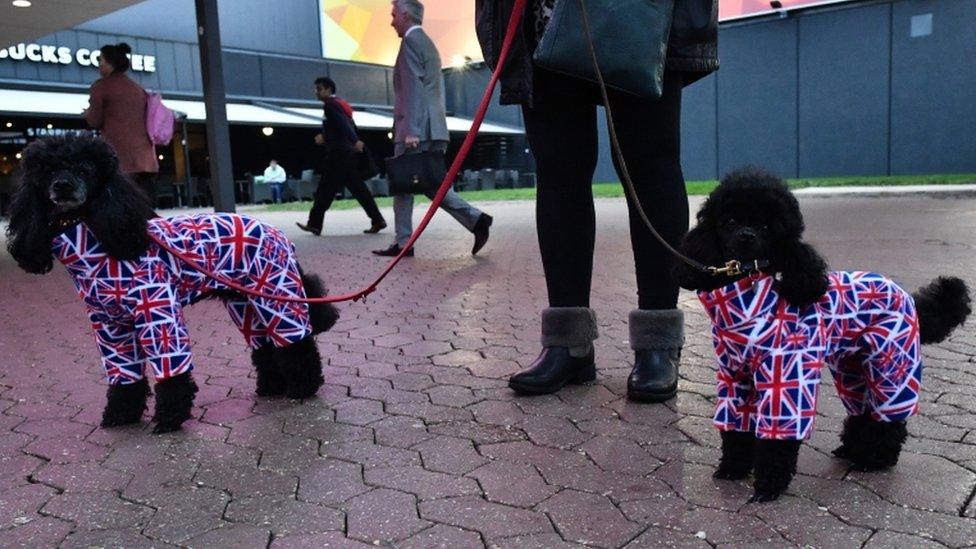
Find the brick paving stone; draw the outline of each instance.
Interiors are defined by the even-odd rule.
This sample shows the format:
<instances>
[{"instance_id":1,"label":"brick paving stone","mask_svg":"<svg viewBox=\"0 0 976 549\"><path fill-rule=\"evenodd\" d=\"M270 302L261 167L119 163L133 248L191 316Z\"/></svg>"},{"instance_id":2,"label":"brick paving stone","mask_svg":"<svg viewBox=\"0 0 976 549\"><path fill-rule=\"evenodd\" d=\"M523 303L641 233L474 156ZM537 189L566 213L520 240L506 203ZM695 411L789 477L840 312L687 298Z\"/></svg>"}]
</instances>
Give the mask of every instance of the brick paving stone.
<instances>
[{"instance_id":1,"label":"brick paving stone","mask_svg":"<svg viewBox=\"0 0 976 549\"><path fill-rule=\"evenodd\" d=\"M445 422L432 425L427 429L433 434L471 439L476 444L492 444L504 442L512 442L525 440L526 436L522 430L511 426L488 425L474 422L454 422Z\"/></svg>"},{"instance_id":2,"label":"brick paving stone","mask_svg":"<svg viewBox=\"0 0 976 549\"><path fill-rule=\"evenodd\" d=\"M872 534L871 530L848 525L826 510L820 509L818 505L807 500L785 495L778 500L776 505L754 505L748 510L773 527L787 539L802 546L819 545L834 547L842 547L861 546Z\"/></svg>"},{"instance_id":3,"label":"brick paving stone","mask_svg":"<svg viewBox=\"0 0 976 549\"><path fill-rule=\"evenodd\" d=\"M369 542L387 543L404 539L428 527L431 523L417 517L417 502L413 495L386 489L377 489L350 500L346 505L348 536L354 538Z\"/></svg>"},{"instance_id":4,"label":"brick paving stone","mask_svg":"<svg viewBox=\"0 0 976 549\"><path fill-rule=\"evenodd\" d=\"M620 505L622 512L631 520L638 523L675 531L690 535L704 535L702 539L714 544L721 544L739 542L784 542L783 538L772 528L754 516L694 506L675 498L657 498L625 502Z\"/></svg>"},{"instance_id":5,"label":"brick paving stone","mask_svg":"<svg viewBox=\"0 0 976 549\"><path fill-rule=\"evenodd\" d=\"M384 418L386 416L383 403L375 400L348 400L348 401L335 405L336 422L360 426L364 426Z\"/></svg>"},{"instance_id":6,"label":"brick paving stone","mask_svg":"<svg viewBox=\"0 0 976 549\"><path fill-rule=\"evenodd\" d=\"M50 498L41 510L42 513L73 522L81 529L95 530L131 527L135 525L145 525L155 512L152 508L120 499L116 494L96 492L88 493L61 494Z\"/></svg>"},{"instance_id":7,"label":"brick paving stone","mask_svg":"<svg viewBox=\"0 0 976 549\"><path fill-rule=\"evenodd\" d=\"M476 452L471 440L451 437L438 436L414 446L413 449L420 451L424 468L433 471L456 474L460 475L468 472L489 461Z\"/></svg>"},{"instance_id":8,"label":"brick paving stone","mask_svg":"<svg viewBox=\"0 0 976 549\"><path fill-rule=\"evenodd\" d=\"M254 404L252 400L237 398L232 398L213 403L206 406L201 421L223 425L246 419L254 415L251 410Z\"/></svg>"},{"instance_id":9,"label":"brick paving stone","mask_svg":"<svg viewBox=\"0 0 976 549\"><path fill-rule=\"evenodd\" d=\"M886 500L910 507L956 514L968 499L965 492L971 493L976 487L976 474L940 457L907 453L902 453L897 464L892 470L867 473L852 472L851 478L870 489ZM924 483L917 482L922 478L926 479Z\"/></svg>"},{"instance_id":10,"label":"brick paving stone","mask_svg":"<svg viewBox=\"0 0 976 549\"><path fill-rule=\"evenodd\" d=\"M435 423L453 421L463 421L472 419L472 415L470 411L463 409L426 403L396 403L387 405L386 410L390 414L414 417L429 423Z\"/></svg>"},{"instance_id":11,"label":"brick paving stone","mask_svg":"<svg viewBox=\"0 0 976 549\"><path fill-rule=\"evenodd\" d=\"M161 548L178 547L165 542L153 540L141 534L138 529L113 529L109 530L92 531L80 530L67 536L60 547L67 549L89 549L95 547L144 547Z\"/></svg>"},{"instance_id":12,"label":"brick paving stone","mask_svg":"<svg viewBox=\"0 0 976 549\"><path fill-rule=\"evenodd\" d=\"M186 541L185 545L190 548L231 547L237 549L266 548L272 535L267 529L245 524L228 524Z\"/></svg>"},{"instance_id":13,"label":"brick paving stone","mask_svg":"<svg viewBox=\"0 0 976 549\"><path fill-rule=\"evenodd\" d=\"M377 444L401 448L407 448L434 437L428 431L422 420L401 416L392 416L370 425L374 432Z\"/></svg>"},{"instance_id":14,"label":"brick paving stone","mask_svg":"<svg viewBox=\"0 0 976 549\"><path fill-rule=\"evenodd\" d=\"M13 488L26 485L30 475L46 463L43 459L36 457L23 454L9 456L0 456L0 492Z\"/></svg>"},{"instance_id":15,"label":"brick paving stone","mask_svg":"<svg viewBox=\"0 0 976 549\"><path fill-rule=\"evenodd\" d=\"M435 525L397 544L397 548L408 549L471 549L484 547L481 537L477 533L446 525Z\"/></svg>"},{"instance_id":16,"label":"brick paving stone","mask_svg":"<svg viewBox=\"0 0 976 549\"><path fill-rule=\"evenodd\" d=\"M32 484L24 486L13 488L0 493L0 529L25 523L38 517L37 512L58 493L55 489L43 485Z\"/></svg>"},{"instance_id":17,"label":"brick paving stone","mask_svg":"<svg viewBox=\"0 0 976 549\"><path fill-rule=\"evenodd\" d=\"M104 468L100 464L92 462L59 465L55 464L49 464L36 471L32 476L34 481L54 487L67 492L108 491L117 490L119 486L125 486L133 475Z\"/></svg>"},{"instance_id":18,"label":"brick paving stone","mask_svg":"<svg viewBox=\"0 0 976 549\"><path fill-rule=\"evenodd\" d=\"M488 502L478 497L466 496L467 497L445 499L421 502L419 507L421 516L428 520L454 525L465 529L478 531L489 541L496 538L551 532L552 526L543 514Z\"/></svg>"},{"instance_id":19,"label":"brick paving stone","mask_svg":"<svg viewBox=\"0 0 976 549\"><path fill-rule=\"evenodd\" d=\"M530 416L524 418L518 423L518 427L523 430L531 441L536 444L566 449L574 447L592 438L592 436L579 430L573 423L563 418L543 416Z\"/></svg>"},{"instance_id":20,"label":"brick paving stone","mask_svg":"<svg viewBox=\"0 0 976 549\"><path fill-rule=\"evenodd\" d=\"M366 467L390 467L414 465L420 465L420 457L418 452L383 446L367 441L352 442L336 444L323 444L319 452L323 457L339 459L359 463Z\"/></svg>"},{"instance_id":21,"label":"brick paving stone","mask_svg":"<svg viewBox=\"0 0 976 549\"><path fill-rule=\"evenodd\" d=\"M330 533L306 535L290 535L274 538L270 547L273 549L367 549L375 546L356 540L352 540L345 537L339 532L328 532Z\"/></svg>"},{"instance_id":22,"label":"brick paving stone","mask_svg":"<svg viewBox=\"0 0 976 549\"><path fill-rule=\"evenodd\" d=\"M312 503L292 500L282 500L263 497L236 499L230 502L224 514L224 518L232 522L241 522L270 529L275 534L290 534L317 533L342 530L345 523L344 514L340 511Z\"/></svg>"},{"instance_id":23,"label":"brick paving stone","mask_svg":"<svg viewBox=\"0 0 976 549\"><path fill-rule=\"evenodd\" d=\"M331 459L322 458L302 474L297 496L299 500L320 503L327 505L337 505L371 489L363 483L362 465Z\"/></svg>"},{"instance_id":24,"label":"brick paving stone","mask_svg":"<svg viewBox=\"0 0 976 549\"><path fill-rule=\"evenodd\" d=\"M475 478L484 490L485 497L490 501L518 507L531 507L553 495L558 489L547 484L533 466L527 464L498 461L493 461L469 473L468 476Z\"/></svg>"},{"instance_id":25,"label":"brick paving stone","mask_svg":"<svg viewBox=\"0 0 976 549\"><path fill-rule=\"evenodd\" d=\"M216 463L203 463L194 478L196 482L202 485L224 489L232 494L235 498L248 496L257 497L290 496L295 494L298 482L295 476L260 469L256 466L239 466L227 467L226 463L218 462Z\"/></svg>"},{"instance_id":26,"label":"brick paving stone","mask_svg":"<svg viewBox=\"0 0 976 549\"><path fill-rule=\"evenodd\" d=\"M557 534L553 533L546 534L538 534L517 536L500 539L494 541L487 546L493 549L575 549L587 547L577 543L567 542Z\"/></svg>"},{"instance_id":27,"label":"brick paving stone","mask_svg":"<svg viewBox=\"0 0 976 549\"><path fill-rule=\"evenodd\" d=\"M639 445L627 439L599 436L591 439L579 447L599 466L604 470L637 476L642 476L656 469L661 465L660 461L647 452Z\"/></svg>"},{"instance_id":28,"label":"brick paving stone","mask_svg":"<svg viewBox=\"0 0 976 549\"><path fill-rule=\"evenodd\" d=\"M934 549L946 547L943 545L921 537L884 531L881 531L874 534L863 546L864 549Z\"/></svg>"},{"instance_id":29,"label":"brick paving stone","mask_svg":"<svg viewBox=\"0 0 976 549\"><path fill-rule=\"evenodd\" d=\"M539 466L545 466L555 464L567 467L584 467L591 464L582 453L534 445L527 441L519 441L482 445L479 449L482 455L494 459L499 459L533 464Z\"/></svg>"},{"instance_id":30,"label":"brick paving stone","mask_svg":"<svg viewBox=\"0 0 976 549\"><path fill-rule=\"evenodd\" d=\"M678 533L658 528L649 528L625 546L629 549L634 549L646 547L654 547L684 549L705 549L713 546L694 535ZM754 548L766 547L773 548L781 548L786 545L781 541L766 546L751 540L745 547ZM718 547L727 547L725 544Z\"/></svg>"},{"instance_id":31,"label":"brick paving stone","mask_svg":"<svg viewBox=\"0 0 976 549\"><path fill-rule=\"evenodd\" d=\"M49 547L57 547L73 529L73 524L51 517L29 517L29 521L19 524L3 532L3 546L8 547L28 548Z\"/></svg>"},{"instance_id":32,"label":"brick paving stone","mask_svg":"<svg viewBox=\"0 0 976 549\"><path fill-rule=\"evenodd\" d=\"M89 442L72 437L65 438L50 438L37 440L23 448L26 453L44 458L54 463L61 464L100 460L109 454L109 449Z\"/></svg>"},{"instance_id":33,"label":"brick paving stone","mask_svg":"<svg viewBox=\"0 0 976 549\"><path fill-rule=\"evenodd\" d=\"M389 488L413 494L422 500L434 499L446 497L469 495L480 495L481 491L477 482L473 479L429 471L420 467L401 467L397 468L376 468L365 471L365 480L368 484L380 487Z\"/></svg>"},{"instance_id":34,"label":"brick paving stone","mask_svg":"<svg viewBox=\"0 0 976 549\"><path fill-rule=\"evenodd\" d=\"M603 547L619 547L641 532L641 526L628 520L613 504L608 498L599 495L567 489L559 492L539 505L538 509L549 515L561 536L566 539L588 545Z\"/></svg>"},{"instance_id":35,"label":"brick paving stone","mask_svg":"<svg viewBox=\"0 0 976 549\"><path fill-rule=\"evenodd\" d=\"M471 390L465 387L451 386L439 386L431 389L427 391L431 402L438 405L462 408L480 400Z\"/></svg>"},{"instance_id":36,"label":"brick paving stone","mask_svg":"<svg viewBox=\"0 0 976 549\"><path fill-rule=\"evenodd\" d=\"M226 492L210 488L186 485L178 487L170 487L164 492L154 494L151 499L156 511L149 523L143 530L143 534L157 540L178 544L206 533L225 524L221 519L230 497Z\"/></svg>"}]
</instances>

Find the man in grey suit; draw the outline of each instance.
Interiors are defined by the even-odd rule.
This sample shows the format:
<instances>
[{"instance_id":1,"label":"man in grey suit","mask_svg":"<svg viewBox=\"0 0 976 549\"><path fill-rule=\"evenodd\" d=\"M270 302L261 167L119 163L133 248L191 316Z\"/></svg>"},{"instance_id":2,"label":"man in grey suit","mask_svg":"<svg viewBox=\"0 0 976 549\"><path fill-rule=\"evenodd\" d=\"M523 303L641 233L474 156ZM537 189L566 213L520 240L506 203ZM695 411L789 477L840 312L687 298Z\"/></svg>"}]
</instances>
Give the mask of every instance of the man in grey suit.
<instances>
[{"instance_id":1,"label":"man in grey suit","mask_svg":"<svg viewBox=\"0 0 976 549\"><path fill-rule=\"evenodd\" d=\"M394 156L429 151L446 152L449 140L443 94L444 85L440 57L435 45L422 29L424 7L419 0L392 0L392 25L402 40L394 70ZM440 206L476 236L471 254L476 254L488 240L492 217L467 203L451 189ZM394 208L396 241L387 249L373 251L375 255L390 256L398 255L408 241L413 229L412 221L413 195L395 195ZM425 193L432 199L436 188ZM413 256L413 248L406 255Z\"/></svg>"}]
</instances>

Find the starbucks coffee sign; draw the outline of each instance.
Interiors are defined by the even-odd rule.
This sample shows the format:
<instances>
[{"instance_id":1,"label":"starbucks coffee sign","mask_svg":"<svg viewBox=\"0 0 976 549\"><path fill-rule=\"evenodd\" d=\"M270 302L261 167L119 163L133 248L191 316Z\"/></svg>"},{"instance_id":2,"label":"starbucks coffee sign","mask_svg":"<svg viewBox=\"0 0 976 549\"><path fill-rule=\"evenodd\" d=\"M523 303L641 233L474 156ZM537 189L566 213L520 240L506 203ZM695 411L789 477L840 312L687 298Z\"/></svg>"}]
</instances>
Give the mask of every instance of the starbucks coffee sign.
<instances>
[{"instance_id":1,"label":"starbucks coffee sign","mask_svg":"<svg viewBox=\"0 0 976 549\"><path fill-rule=\"evenodd\" d=\"M46 63L64 65L76 64L87 67L97 67L100 53L98 49L94 50L83 48L75 50L65 46L30 44L21 43L0 50L0 60L8 59L36 63ZM130 69L134 71L151 73L156 71L156 60L155 56L132 53L127 55L131 65Z\"/></svg>"}]
</instances>

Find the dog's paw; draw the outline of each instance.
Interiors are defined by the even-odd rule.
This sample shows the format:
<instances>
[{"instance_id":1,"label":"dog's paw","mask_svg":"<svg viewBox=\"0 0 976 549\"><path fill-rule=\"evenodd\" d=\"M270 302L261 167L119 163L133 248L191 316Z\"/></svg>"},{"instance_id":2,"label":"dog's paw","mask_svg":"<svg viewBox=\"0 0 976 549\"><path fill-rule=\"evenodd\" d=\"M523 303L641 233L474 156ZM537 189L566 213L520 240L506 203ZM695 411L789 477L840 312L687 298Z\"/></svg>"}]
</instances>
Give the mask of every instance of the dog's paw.
<instances>
[{"instance_id":1,"label":"dog's paw","mask_svg":"<svg viewBox=\"0 0 976 549\"><path fill-rule=\"evenodd\" d=\"M177 431L181 429L182 423L157 423L151 432L154 434L163 434Z\"/></svg>"},{"instance_id":2,"label":"dog's paw","mask_svg":"<svg viewBox=\"0 0 976 549\"><path fill-rule=\"evenodd\" d=\"M753 495L746 503L764 503L774 501L780 497L781 493L777 492L770 492L756 491Z\"/></svg>"},{"instance_id":3,"label":"dog's paw","mask_svg":"<svg viewBox=\"0 0 976 549\"><path fill-rule=\"evenodd\" d=\"M851 453L848 447L842 444L842 445L832 450L832 454L836 457L842 459L850 459Z\"/></svg>"},{"instance_id":4,"label":"dog's paw","mask_svg":"<svg viewBox=\"0 0 976 549\"><path fill-rule=\"evenodd\" d=\"M138 416L131 416L127 417L121 416L109 416L107 415L103 416L100 426L103 428L110 428L128 425L137 424L141 422L141 414Z\"/></svg>"},{"instance_id":5,"label":"dog's paw","mask_svg":"<svg viewBox=\"0 0 976 549\"><path fill-rule=\"evenodd\" d=\"M712 474L713 478L721 480L740 480L746 478L749 474L749 469L743 469L725 468L721 467Z\"/></svg>"}]
</instances>

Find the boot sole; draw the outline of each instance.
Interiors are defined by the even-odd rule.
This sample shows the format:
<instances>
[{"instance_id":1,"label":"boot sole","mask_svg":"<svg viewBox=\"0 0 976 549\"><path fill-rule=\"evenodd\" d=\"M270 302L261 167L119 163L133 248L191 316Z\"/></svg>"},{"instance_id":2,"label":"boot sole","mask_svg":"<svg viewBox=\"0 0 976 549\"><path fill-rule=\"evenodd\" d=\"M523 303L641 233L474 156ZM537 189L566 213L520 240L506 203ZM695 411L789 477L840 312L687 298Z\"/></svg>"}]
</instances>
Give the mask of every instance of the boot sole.
<instances>
[{"instance_id":1,"label":"boot sole","mask_svg":"<svg viewBox=\"0 0 976 549\"><path fill-rule=\"evenodd\" d=\"M627 396L628 400L639 402L658 403L670 400L676 397L677 392L677 388L676 388L668 393L648 393L628 391Z\"/></svg>"},{"instance_id":2,"label":"boot sole","mask_svg":"<svg viewBox=\"0 0 976 549\"><path fill-rule=\"evenodd\" d=\"M510 380L508 386L517 393L525 395L542 395L555 393L562 389L566 384L575 385L580 385L596 380L596 371L595 364L590 366L585 370L559 384L555 385L544 386L525 384Z\"/></svg>"}]
</instances>

